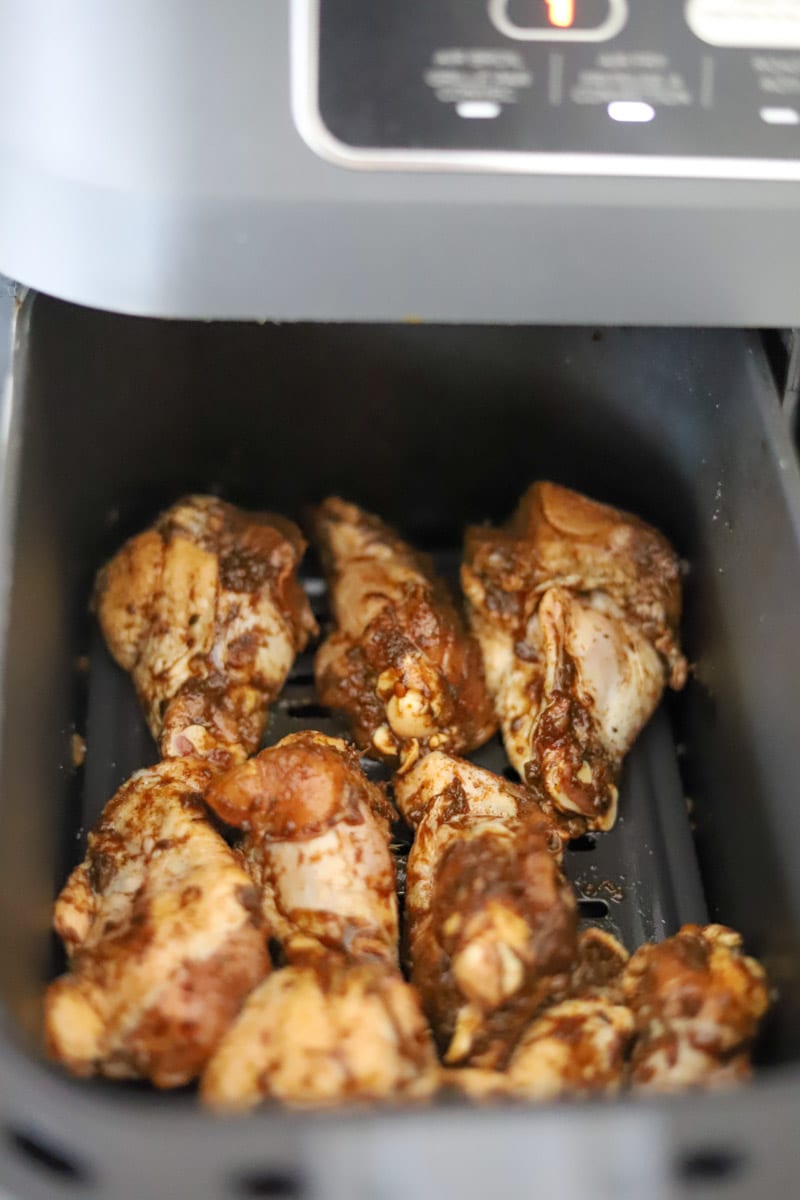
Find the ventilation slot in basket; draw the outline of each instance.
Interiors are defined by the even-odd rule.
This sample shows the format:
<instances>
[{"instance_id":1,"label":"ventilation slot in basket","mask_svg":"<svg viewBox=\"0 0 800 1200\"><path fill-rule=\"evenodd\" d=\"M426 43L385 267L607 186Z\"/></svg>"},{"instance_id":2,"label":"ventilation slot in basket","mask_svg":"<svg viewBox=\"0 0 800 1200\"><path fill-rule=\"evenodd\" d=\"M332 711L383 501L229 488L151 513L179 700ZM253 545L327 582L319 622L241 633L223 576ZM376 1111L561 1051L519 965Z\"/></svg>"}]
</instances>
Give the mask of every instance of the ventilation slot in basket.
<instances>
[{"instance_id":1,"label":"ventilation slot in basket","mask_svg":"<svg viewBox=\"0 0 800 1200\"><path fill-rule=\"evenodd\" d=\"M328 719L331 715L330 709L311 700L310 702L294 703L288 705L286 711L289 716L296 719L306 720L319 719Z\"/></svg>"},{"instance_id":2,"label":"ventilation slot in basket","mask_svg":"<svg viewBox=\"0 0 800 1200\"><path fill-rule=\"evenodd\" d=\"M269 1200L300 1200L304 1192L303 1183L297 1175L288 1171L274 1171L270 1170L243 1175L238 1178L234 1186L235 1194L244 1197L271 1198Z\"/></svg>"},{"instance_id":3,"label":"ventilation slot in basket","mask_svg":"<svg viewBox=\"0 0 800 1200\"><path fill-rule=\"evenodd\" d=\"M677 1160L675 1167L675 1175L684 1183L694 1185L700 1184L717 1185L730 1182L739 1177L745 1168L746 1160L741 1152L731 1147L711 1146L684 1151Z\"/></svg>"},{"instance_id":4,"label":"ventilation slot in basket","mask_svg":"<svg viewBox=\"0 0 800 1200\"><path fill-rule=\"evenodd\" d=\"M56 1148L37 1135L12 1129L7 1132L8 1140L12 1148L31 1166L54 1179L57 1178L67 1184L86 1184L89 1179L89 1172L73 1158L67 1155L61 1148Z\"/></svg>"}]
</instances>

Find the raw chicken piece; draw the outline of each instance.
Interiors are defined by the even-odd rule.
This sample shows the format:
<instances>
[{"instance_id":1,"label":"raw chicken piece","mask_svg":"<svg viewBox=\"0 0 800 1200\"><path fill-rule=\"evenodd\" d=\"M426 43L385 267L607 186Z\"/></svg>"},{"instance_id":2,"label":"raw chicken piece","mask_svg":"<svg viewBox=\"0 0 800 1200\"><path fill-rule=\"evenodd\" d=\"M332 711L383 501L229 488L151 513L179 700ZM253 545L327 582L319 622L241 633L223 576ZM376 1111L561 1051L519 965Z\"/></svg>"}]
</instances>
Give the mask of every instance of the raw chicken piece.
<instances>
[{"instance_id":1,"label":"raw chicken piece","mask_svg":"<svg viewBox=\"0 0 800 1200\"><path fill-rule=\"evenodd\" d=\"M159 1087L181 1086L199 1073L250 991L270 969L256 890L234 853L207 821L202 797L213 772L206 762L188 758L166 762L134 774L106 806L96 830L90 836L85 861L75 869L56 904L54 925L69 952L70 970L48 988L44 1025L49 1052L77 1075L103 1074L113 1078L147 1077Z\"/></svg>"},{"instance_id":2,"label":"raw chicken piece","mask_svg":"<svg viewBox=\"0 0 800 1200\"><path fill-rule=\"evenodd\" d=\"M152 733L164 758L199 755L221 769L244 759L257 748L264 729L268 707L282 687L298 651L302 650L317 626L295 573L306 546L296 526L281 517L263 513L247 513L212 496L189 496L165 512L151 528L128 541L98 575L95 607L112 656L132 676Z\"/></svg>"},{"instance_id":3,"label":"raw chicken piece","mask_svg":"<svg viewBox=\"0 0 800 1200\"><path fill-rule=\"evenodd\" d=\"M389 847L391 809L381 788L369 782L360 769L357 752L347 742L312 732L294 734L213 781L205 800L226 822L246 830L242 850L246 865L261 888L263 912L271 934L283 943L287 958L339 949L353 957L397 963L398 925L394 862Z\"/></svg>"},{"instance_id":4,"label":"raw chicken piece","mask_svg":"<svg viewBox=\"0 0 800 1200\"><path fill-rule=\"evenodd\" d=\"M322 702L347 714L359 746L384 760L407 767L429 748L468 752L487 741L498 727L485 683L479 646L467 632L444 583L435 576L430 561L403 542L394 530L356 506L331 497L317 509L315 525L329 580L336 628L319 649L316 661L317 688Z\"/></svg>"},{"instance_id":5,"label":"raw chicken piece","mask_svg":"<svg viewBox=\"0 0 800 1200\"><path fill-rule=\"evenodd\" d=\"M201 1091L206 1104L223 1109L248 1109L267 1097L295 1105L320 1105L350 1101L420 1098L431 1094L438 1082L438 1064L416 991L402 979L397 965L398 927L394 864L389 848L389 807L381 788L370 783L361 772L356 751L344 741L305 731L290 737L214 781L206 799L224 819L245 829L243 856L262 887L263 911L290 964L255 991L207 1068Z\"/></svg>"},{"instance_id":6,"label":"raw chicken piece","mask_svg":"<svg viewBox=\"0 0 800 1200\"><path fill-rule=\"evenodd\" d=\"M403 980L398 970L381 963L355 963L335 954L301 965L293 965L278 971L253 993L206 1068L201 1089L203 1101L220 1110L246 1110L268 1098L300 1107L364 1101L424 1099L432 1094L438 1084L438 1066L430 1034L415 990Z\"/></svg>"},{"instance_id":7,"label":"raw chicken piece","mask_svg":"<svg viewBox=\"0 0 800 1200\"><path fill-rule=\"evenodd\" d=\"M415 840L408 859L406 901L412 974L446 1062L495 1067L504 1064L522 1030L553 993L566 990L576 950L576 907L574 895L560 868L562 839L525 790L465 761L436 750L395 780L395 797L404 816L415 828Z\"/></svg>"},{"instance_id":8,"label":"raw chicken piece","mask_svg":"<svg viewBox=\"0 0 800 1200\"><path fill-rule=\"evenodd\" d=\"M678 934L662 942L641 947L632 957L623 977L624 995L635 1017L637 1037L633 1051L631 1079L634 1086L650 1090L672 1091L695 1087L726 1086L750 1076L749 1049L769 1002L765 973L757 961L742 954L742 938L728 927L685 925Z\"/></svg>"},{"instance_id":9,"label":"raw chicken piece","mask_svg":"<svg viewBox=\"0 0 800 1200\"><path fill-rule=\"evenodd\" d=\"M590 827L606 830L615 823L617 804L617 780L622 760L657 706L666 683L677 689L683 686L688 670L677 641L681 599L679 562L665 538L642 521L550 483L538 483L528 489L507 528L476 527L468 530L462 584L469 603L471 625L481 644L488 686L498 715L509 759L529 785L562 811L582 815Z\"/></svg>"},{"instance_id":10,"label":"raw chicken piece","mask_svg":"<svg viewBox=\"0 0 800 1200\"><path fill-rule=\"evenodd\" d=\"M478 1070L471 1068L447 1072L446 1082L473 1099L501 1099L512 1098L540 1101L591 1094L612 1094L618 1091L624 1078L625 1054L634 1032L634 1020L629 1008L595 999L565 1001L548 1009L534 1021L522 1035L505 1071Z\"/></svg>"},{"instance_id":11,"label":"raw chicken piece","mask_svg":"<svg viewBox=\"0 0 800 1200\"><path fill-rule=\"evenodd\" d=\"M445 1072L444 1080L450 1087L475 1100L515 1099L548 1100L591 1093L618 1091L624 1079L626 1051L634 1034L634 1018L623 1000L622 977L630 956L617 939L605 931L590 927L579 935L576 955L569 975L565 977L563 991L557 987L553 991L553 1004L540 1014L523 1033L504 1071L463 1068Z\"/></svg>"}]
</instances>

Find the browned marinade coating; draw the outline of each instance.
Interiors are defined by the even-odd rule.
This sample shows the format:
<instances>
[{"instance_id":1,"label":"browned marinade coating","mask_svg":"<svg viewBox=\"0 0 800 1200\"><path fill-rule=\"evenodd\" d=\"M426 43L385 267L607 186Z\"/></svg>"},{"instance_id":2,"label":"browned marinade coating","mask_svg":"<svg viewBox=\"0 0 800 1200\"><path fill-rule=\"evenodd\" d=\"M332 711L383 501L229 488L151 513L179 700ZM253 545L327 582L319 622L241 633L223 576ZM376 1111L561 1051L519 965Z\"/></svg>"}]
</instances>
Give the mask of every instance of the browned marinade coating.
<instances>
[{"instance_id":1,"label":"browned marinade coating","mask_svg":"<svg viewBox=\"0 0 800 1200\"><path fill-rule=\"evenodd\" d=\"M640 520L551 483L536 483L526 492L506 528L474 527L468 531L462 577L473 629L481 644L488 686L495 705L509 759L530 786L562 811L584 817L591 828L609 829L615 821L617 804L617 781L622 759L655 709L666 684L679 689L685 682L687 667L678 643L681 597L679 561L664 536Z\"/></svg>"},{"instance_id":2,"label":"browned marinade coating","mask_svg":"<svg viewBox=\"0 0 800 1200\"><path fill-rule=\"evenodd\" d=\"M636 1036L631 1065L631 1081L636 1088L665 1091L725 1086L747 1078L750 1072L749 1050L770 999L765 974L758 962L743 953L741 936L723 925L685 925L678 934L658 944L644 945L632 957L623 978L624 995L636 1021Z\"/></svg>"},{"instance_id":3,"label":"browned marinade coating","mask_svg":"<svg viewBox=\"0 0 800 1200\"><path fill-rule=\"evenodd\" d=\"M291 736L213 782L206 798L216 813L244 830L243 856L261 889L263 913L289 964L255 991L207 1068L201 1089L205 1103L220 1109L247 1109L270 1097L295 1105L427 1097L437 1085L438 1069L432 1040L416 991L404 981L398 967L398 921L394 864L389 847L391 809L381 788L367 781L352 745L308 731Z\"/></svg>"},{"instance_id":4,"label":"browned marinade coating","mask_svg":"<svg viewBox=\"0 0 800 1200\"><path fill-rule=\"evenodd\" d=\"M248 994L270 969L256 890L237 857L208 821L202 798L213 772L205 762L185 757L137 773L113 796L89 840L86 857L73 873L55 905L55 928L68 951L69 971L50 986L46 996L45 1031L49 1052L77 1075L101 1074L114 1078L147 1078L161 1088L185 1084L199 1073Z\"/></svg>"},{"instance_id":5,"label":"browned marinade coating","mask_svg":"<svg viewBox=\"0 0 800 1200\"><path fill-rule=\"evenodd\" d=\"M622 984L624 971L629 961L628 952L615 937L606 931L591 927L582 931L579 936L576 956L570 973L567 997L584 1000L602 1000L615 1006L625 1003Z\"/></svg>"},{"instance_id":6,"label":"browned marinade coating","mask_svg":"<svg viewBox=\"0 0 800 1200\"><path fill-rule=\"evenodd\" d=\"M213 781L206 802L228 823L245 830L241 851L252 877L260 885L264 917L272 935L283 943L287 958L339 950L352 957L397 962L398 924L394 863L389 846L391 809L380 786L370 783L361 770L356 750L344 741L313 732L302 732L288 737Z\"/></svg>"},{"instance_id":7,"label":"browned marinade coating","mask_svg":"<svg viewBox=\"0 0 800 1200\"><path fill-rule=\"evenodd\" d=\"M164 757L199 755L221 769L242 760L257 748L265 725L268 707L280 690L295 658L317 627L296 573L305 545L297 527L283 518L265 513L248 513L209 495L185 497L161 515L153 527L131 539L98 574L95 608L112 656L132 676L151 731Z\"/></svg>"},{"instance_id":8,"label":"browned marinade coating","mask_svg":"<svg viewBox=\"0 0 800 1200\"><path fill-rule=\"evenodd\" d=\"M316 663L317 688L322 702L346 713L358 744L369 753L394 764L409 765L421 754L435 747L465 754L488 740L498 725L486 689L479 646L467 631L444 583L437 578L427 557L415 552L379 519L342 500L330 497L315 512L315 530L328 576L335 627L318 652Z\"/></svg>"},{"instance_id":9,"label":"browned marinade coating","mask_svg":"<svg viewBox=\"0 0 800 1200\"><path fill-rule=\"evenodd\" d=\"M515 1099L539 1101L589 1095L617 1093L625 1077L625 1056L634 1031L634 1020L629 1008L597 999L572 999L552 1006L535 1019L523 1033L504 1072L470 1068L447 1072L446 1083L470 1097L477 1099Z\"/></svg>"},{"instance_id":10,"label":"browned marinade coating","mask_svg":"<svg viewBox=\"0 0 800 1200\"><path fill-rule=\"evenodd\" d=\"M727 927L687 925L676 935L660 943L643 945L631 958L610 934L592 928L582 933L574 966L567 983L566 996L544 1010L522 1034L504 1071L468 1069L445 1072L445 1084L472 1099L550 1099L616 1090L628 1083L641 1090L667 1091L731 1086L750 1077L749 1051L769 1001L764 971L756 961L743 954L741 937Z\"/></svg>"},{"instance_id":11,"label":"browned marinade coating","mask_svg":"<svg viewBox=\"0 0 800 1200\"><path fill-rule=\"evenodd\" d=\"M554 993L566 991L576 951L576 908L574 895L560 868L562 838L524 790L466 761L437 751L395 780L395 796L403 814L416 830L408 862L406 900L411 971L446 1063L496 1067L504 1064L525 1026Z\"/></svg>"}]
</instances>

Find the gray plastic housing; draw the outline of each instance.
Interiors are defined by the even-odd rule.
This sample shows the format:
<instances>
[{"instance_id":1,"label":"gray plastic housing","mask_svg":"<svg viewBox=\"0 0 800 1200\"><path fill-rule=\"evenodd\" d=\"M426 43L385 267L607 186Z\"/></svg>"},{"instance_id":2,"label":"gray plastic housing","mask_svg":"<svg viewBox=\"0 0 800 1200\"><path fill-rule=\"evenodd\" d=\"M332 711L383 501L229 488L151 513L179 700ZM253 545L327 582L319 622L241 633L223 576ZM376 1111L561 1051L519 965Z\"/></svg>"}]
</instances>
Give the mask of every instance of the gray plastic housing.
<instances>
[{"instance_id":1,"label":"gray plastic housing","mask_svg":"<svg viewBox=\"0 0 800 1200\"><path fill-rule=\"evenodd\" d=\"M69 7L57 0L0 0L0 271L45 292L111 310L171 317L690 325L788 327L800 324L800 238L797 233L800 184L671 178L542 177L471 172L354 170L323 160L299 135L291 112L289 0L87 0Z\"/></svg>"},{"instance_id":2,"label":"gray plastic housing","mask_svg":"<svg viewBox=\"0 0 800 1200\"><path fill-rule=\"evenodd\" d=\"M79 1195L82 1200L258 1195L309 1200L547 1196L549 1200L671 1200L715 1194L722 1183L730 1200L793 1195L800 1164L796 1127L800 1088L800 845L797 598L800 594L800 473L759 338L736 331L625 330L598 332L565 328L168 322L102 313L31 294L20 307L2 444L0 813L0 1184L19 1200ZM671 728L693 817L703 888L710 915L741 928L750 950L762 957L778 992L753 1085L731 1094L482 1111L442 1105L419 1112L266 1113L221 1122L199 1111L194 1097L69 1079L43 1060L39 1042L42 988L58 965L49 931L52 899L77 851L76 831L92 806L144 747L127 679L88 695L80 657L93 651L87 598L98 562L177 493L214 486L245 504L267 504L299 517L306 503L336 489L382 512L422 545L456 545L465 520L502 517L531 477L550 476L637 511L663 528L690 562L684 635L695 678L654 732L658 746ZM668 926L684 917L697 870L684 827L662 830L653 880L665 874L676 906L662 911ZM663 790L673 815L675 753L639 754L626 804ZM71 767L70 736L90 729L86 769ZM9 324L14 301L0 296L0 326Z\"/></svg>"}]
</instances>

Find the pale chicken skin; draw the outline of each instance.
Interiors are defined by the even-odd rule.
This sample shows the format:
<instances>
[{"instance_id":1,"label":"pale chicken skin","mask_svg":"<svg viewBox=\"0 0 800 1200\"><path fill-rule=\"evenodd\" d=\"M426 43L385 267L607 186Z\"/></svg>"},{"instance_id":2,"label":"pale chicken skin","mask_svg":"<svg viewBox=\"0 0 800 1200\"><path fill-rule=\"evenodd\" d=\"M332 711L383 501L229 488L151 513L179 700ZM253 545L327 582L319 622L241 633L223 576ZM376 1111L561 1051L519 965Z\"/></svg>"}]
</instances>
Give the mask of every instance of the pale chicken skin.
<instances>
[{"instance_id":1,"label":"pale chicken skin","mask_svg":"<svg viewBox=\"0 0 800 1200\"><path fill-rule=\"evenodd\" d=\"M340 950L355 958L397 963L398 919L394 862L390 849L390 821L392 810L381 787L369 782L361 770L356 750L345 741L313 732L303 732L290 736L213 781L205 800L223 820L245 831L241 852L253 879L260 885L263 914L272 936L282 942L287 959Z\"/></svg>"},{"instance_id":2,"label":"pale chicken skin","mask_svg":"<svg viewBox=\"0 0 800 1200\"><path fill-rule=\"evenodd\" d=\"M214 781L206 797L220 817L246 831L241 851L254 879L260 884L264 915L289 964L254 992L209 1065L202 1084L203 1101L218 1109L246 1109L270 1099L299 1106L428 1096L437 1085L438 1069L432 1040L416 991L402 979L398 964L398 919L394 863L389 846L391 809L381 788L369 782L360 768L357 751L345 741L306 731L293 735Z\"/></svg>"},{"instance_id":3,"label":"pale chicken skin","mask_svg":"<svg viewBox=\"0 0 800 1200\"><path fill-rule=\"evenodd\" d=\"M200 1091L204 1103L221 1111L244 1111L268 1099L297 1107L384 1101L421 1101L431 1096L439 1083L439 1069L430 1034L417 994L399 974L382 963L356 962L336 954L280 969L253 993L206 1068Z\"/></svg>"},{"instance_id":4,"label":"pale chicken skin","mask_svg":"<svg viewBox=\"0 0 800 1200\"><path fill-rule=\"evenodd\" d=\"M467 630L443 582L435 576L430 560L410 548L394 530L375 517L338 498L328 498L315 513L315 529L329 581L335 628L318 651L316 661L317 688L322 702L345 713L360 747L374 756L401 767L411 765L418 756L435 747L465 754L486 742L498 726L486 688L479 646Z\"/></svg>"},{"instance_id":5,"label":"pale chicken skin","mask_svg":"<svg viewBox=\"0 0 800 1200\"><path fill-rule=\"evenodd\" d=\"M554 993L566 991L576 952L576 899L560 868L562 837L524 790L464 760L436 750L394 781L397 805L416 832L407 868L406 907L412 980L418 988L446 1064L503 1067L522 1030Z\"/></svg>"},{"instance_id":6,"label":"pale chicken skin","mask_svg":"<svg viewBox=\"0 0 800 1200\"><path fill-rule=\"evenodd\" d=\"M641 1090L668 1091L729 1086L750 1077L749 1050L770 999L764 970L756 960L743 954L741 935L726 927L685 925L678 934L658 944L646 944L633 955L623 977L624 996L636 1022L636 1035L631 1064L631 1084Z\"/></svg>"},{"instance_id":7,"label":"pale chicken skin","mask_svg":"<svg viewBox=\"0 0 800 1200\"><path fill-rule=\"evenodd\" d=\"M610 829L616 818L618 795L617 781L622 760L659 703L665 685L680 689L688 671L677 640L681 606L680 563L664 536L640 520L551 483L537 483L526 492L507 528L474 527L468 530L462 576L471 625L481 645L487 679L510 762L533 790L561 811L583 817L591 829Z\"/></svg>"},{"instance_id":8,"label":"pale chicken skin","mask_svg":"<svg viewBox=\"0 0 800 1200\"><path fill-rule=\"evenodd\" d=\"M162 514L153 527L131 539L99 573L95 593L96 612L110 651L121 667L130 672L152 733L164 758L192 755L203 757L221 770L244 759L257 748L265 726L269 706L282 687L297 654L317 627L296 572L306 546L295 524L272 514L245 512L214 497L197 495L184 498Z\"/></svg>"},{"instance_id":9,"label":"pale chicken skin","mask_svg":"<svg viewBox=\"0 0 800 1200\"><path fill-rule=\"evenodd\" d=\"M146 1078L162 1089L186 1084L200 1072L247 996L269 971L265 933L259 911L258 893L235 854L208 821L202 799L213 772L205 762L187 757L138 772L110 800L89 840L86 859L75 869L56 903L54 925L68 952L69 972L49 986L45 1007L45 1033L49 1053L77 1075L101 1074L113 1078Z\"/></svg>"}]
</instances>

